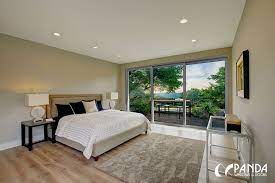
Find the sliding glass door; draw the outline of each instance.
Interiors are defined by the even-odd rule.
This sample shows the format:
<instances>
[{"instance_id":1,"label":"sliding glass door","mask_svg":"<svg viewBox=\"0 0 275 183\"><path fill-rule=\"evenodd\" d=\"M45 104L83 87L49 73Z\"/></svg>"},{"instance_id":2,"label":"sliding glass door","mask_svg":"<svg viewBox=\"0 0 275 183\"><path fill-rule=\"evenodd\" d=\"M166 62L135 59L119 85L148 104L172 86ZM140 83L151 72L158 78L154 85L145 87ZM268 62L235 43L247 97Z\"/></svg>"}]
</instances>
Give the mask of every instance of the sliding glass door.
<instances>
[{"instance_id":1,"label":"sliding glass door","mask_svg":"<svg viewBox=\"0 0 275 183\"><path fill-rule=\"evenodd\" d=\"M185 64L180 64L178 65L158 66L153 68L154 98L154 122L164 123L170 125L184 125L185 121L184 108L184 97L185 87L183 81L184 70Z\"/></svg>"},{"instance_id":2,"label":"sliding glass door","mask_svg":"<svg viewBox=\"0 0 275 183\"><path fill-rule=\"evenodd\" d=\"M169 65L153 66L128 70L127 74L128 86L127 92L128 110L144 114L148 119L157 123L172 125L184 125L200 127L206 127L210 115L224 115L225 111L226 77L225 73L226 67L226 59L218 59L214 60L191 62Z\"/></svg>"},{"instance_id":3,"label":"sliding glass door","mask_svg":"<svg viewBox=\"0 0 275 183\"><path fill-rule=\"evenodd\" d=\"M199 62L186 65L186 100L187 111L186 114L186 125L198 126L202 127L206 127L209 119L209 115L224 115L225 111L225 59L220 61L204 62Z\"/></svg>"},{"instance_id":4,"label":"sliding glass door","mask_svg":"<svg viewBox=\"0 0 275 183\"><path fill-rule=\"evenodd\" d=\"M150 97L151 99L151 93L150 72L150 68L142 68L140 69L130 70L128 73L128 87L129 93L128 91L129 109L130 111L144 114L150 121L151 119L151 102Z\"/></svg>"}]
</instances>

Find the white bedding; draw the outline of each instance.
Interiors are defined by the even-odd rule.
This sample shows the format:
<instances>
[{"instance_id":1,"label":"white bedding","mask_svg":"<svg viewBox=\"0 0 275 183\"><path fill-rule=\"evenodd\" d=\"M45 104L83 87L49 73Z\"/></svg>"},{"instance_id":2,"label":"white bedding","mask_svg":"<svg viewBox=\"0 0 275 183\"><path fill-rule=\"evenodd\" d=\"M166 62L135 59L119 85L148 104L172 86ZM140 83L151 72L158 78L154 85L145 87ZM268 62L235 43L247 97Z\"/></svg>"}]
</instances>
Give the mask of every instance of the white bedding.
<instances>
[{"instance_id":1,"label":"white bedding","mask_svg":"<svg viewBox=\"0 0 275 183\"><path fill-rule=\"evenodd\" d=\"M83 150L83 155L88 159L90 158L93 151L93 146L96 142L107 138L113 135L115 135L145 123L147 123L148 130L150 130L150 123L148 119L143 115L139 113L129 112L114 110L106 110L98 112L83 114L78 114L66 116L60 119L58 125L56 132L57 136L66 138L79 143L85 147L84 152Z\"/></svg>"}]
</instances>

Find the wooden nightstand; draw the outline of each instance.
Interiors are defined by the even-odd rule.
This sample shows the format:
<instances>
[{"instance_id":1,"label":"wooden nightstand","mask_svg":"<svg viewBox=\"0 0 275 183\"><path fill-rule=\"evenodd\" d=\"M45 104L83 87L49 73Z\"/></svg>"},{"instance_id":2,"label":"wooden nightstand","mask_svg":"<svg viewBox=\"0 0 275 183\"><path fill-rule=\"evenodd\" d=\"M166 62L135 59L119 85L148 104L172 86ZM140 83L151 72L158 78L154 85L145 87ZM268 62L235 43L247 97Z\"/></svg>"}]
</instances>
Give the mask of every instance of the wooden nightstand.
<instances>
[{"instance_id":1,"label":"wooden nightstand","mask_svg":"<svg viewBox=\"0 0 275 183\"><path fill-rule=\"evenodd\" d=\"M27 121L23 121L25 122L21 122L21 134L22 146L23 146L27 147L31 152L32 148L33 144L34 144L46 141L49 139L48 136L48 125L51 125L52 129L52 140L51 138L52 143L55 143L55 132L57 123L54 121L43 121L39 122ZM32 129L33 127L37 127L39 126L44 126L44 140L39 141L35 142L33 142L33 138ZM28 136L29 142L30 143L26 144L25 139L25 130L26 126L28 129Z\"/></svg>"}]
</instances>

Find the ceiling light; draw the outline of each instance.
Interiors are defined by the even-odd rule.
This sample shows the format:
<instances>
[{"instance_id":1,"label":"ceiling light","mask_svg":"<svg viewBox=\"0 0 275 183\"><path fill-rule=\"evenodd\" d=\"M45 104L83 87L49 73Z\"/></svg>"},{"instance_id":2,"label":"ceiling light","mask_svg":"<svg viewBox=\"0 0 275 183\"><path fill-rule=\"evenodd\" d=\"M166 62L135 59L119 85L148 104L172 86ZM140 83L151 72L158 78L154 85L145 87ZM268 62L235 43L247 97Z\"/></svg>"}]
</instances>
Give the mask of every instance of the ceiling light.
<instances>
[{"instance_id":1,"label":"ceiling light","mask_svg":"<svg viewBox=\"0 0 275 183\"><path fill-rule=\"evenodd\" d=\"M59 37L61 36L61 34L57 32L54 32L53 35Z\"/></svg>"},{"instance_id":2,"label":"ceiling light","mask_svg":"<svg viewBox=\"0 0 275 183\"><path fill-rule=\"evenodd\" d=\"M196 39L192 39L192 43L196 43L198 41Z\"/></svg>"},{"instance_id":3,"label":"ceiling light","mask_svg":"<svg viewBox=\"0 0 275 183\"><path fill-rule=\"evenodd\" d=\"M98 47L100 46L96 45L92 47L95 49L100 48Z\"/></svg>"},{"instance_id":4,"label":"ceiling light","mask_svg":"<svg viewBox=\"0 0 275 183\"><path fill-rule=\"evenodd\" d=\"M184 18L183 17L180 21L181 24L184 24L188 22L188 20Z\"/></svg>"},{"instance_id":5,"label":"ceiling light","mask_svg":"<svg viewBox=\"0 0 275 183\"><path fill-rule=\"evenodd\" d=\"M118 58L121 58L121 55L117 55Z\"/></svg>"}]
</instances>

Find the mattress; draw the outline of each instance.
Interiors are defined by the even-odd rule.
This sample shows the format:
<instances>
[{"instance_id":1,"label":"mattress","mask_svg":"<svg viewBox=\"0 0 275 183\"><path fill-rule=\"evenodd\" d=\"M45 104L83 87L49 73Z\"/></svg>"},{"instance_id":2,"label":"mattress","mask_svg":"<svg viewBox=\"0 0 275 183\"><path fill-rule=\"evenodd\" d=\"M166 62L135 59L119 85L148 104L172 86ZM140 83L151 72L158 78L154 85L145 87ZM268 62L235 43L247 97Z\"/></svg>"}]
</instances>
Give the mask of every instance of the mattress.
<instances>
[{"instance_id":1,"label":"mattress","mask_svg":"<svg viewBox=\"0 0 275 183\"><path fill-rule=\"evenodd\" d=\"M60 119L56 132L57 139L61 140L65 144L67 144L64 139L68 140L71 142L75 142L78 144L70 145L79 150L83 151L83 155L88 159L92 156L98 155L103 152L110 149L110 147L114 147L131 138L150 129L150 123L144 115L137 113L121 111L113 110L109 110L105 111L86 114L82 114L66 116ZM97 144L103 144L105 142L106 147L102 146L97 146ZM121 137L111 143L110 143L115 137ZM58 139L62 137L62 140Z\"/></svg>"},{"instance_id":2,"label":"mattress","mask_svg":"<svg viewBox=\"0 0 275 183\"><path fill-rule=\"evenodd\" d=\"M97 157L106 152L129 140L141 134L143 134L147 132L147 126L145 123L140 125L123 132L112 136L103 140L99 141L98 142L94 144L92 155L93 157ZM82 152L84 151L85 147L79 143L62 137L56 136L56 141L75 149ZM49 137L51 137L51 130L53 129L49 129Z\"/></svg>"}]
</instances>

